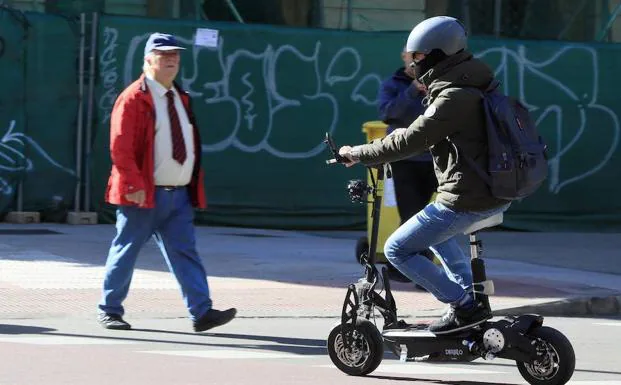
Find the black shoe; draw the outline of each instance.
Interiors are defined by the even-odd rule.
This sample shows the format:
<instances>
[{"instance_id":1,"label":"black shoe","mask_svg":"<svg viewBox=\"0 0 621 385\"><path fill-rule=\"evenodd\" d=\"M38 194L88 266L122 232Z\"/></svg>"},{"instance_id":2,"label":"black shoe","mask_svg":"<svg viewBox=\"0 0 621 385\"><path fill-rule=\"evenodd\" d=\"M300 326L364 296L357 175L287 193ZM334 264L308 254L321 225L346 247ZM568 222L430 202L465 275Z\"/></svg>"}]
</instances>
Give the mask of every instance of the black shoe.
<instances>
[{"instance_id":1,"label":"black shoe","mask_svg":"<svg viewBox=\"0 0 621 385\"><path fill-rule=\"evenodd\" d=\"M235 317L236 313L236 308L231 308L226 310L222 311L211 309L203 316L201 318L194 322L193 327L195 332L200 332L205 331L212 328L223 325L231 321Z\"/></svg>"},{"instance_id":2,"label":"black shoe","mask_svg":"<svg viewBox=\"0 0 621 385\"><path fill-rule=\"evenodd\" d=\"M484 305L479 302L476 302L473 307L467 309L463 308L458 308L456 309L451 306L447 312L443 315L441 319L433 322L430 326L429 331L437 335L453 333L473 327L482 323L491 318L492 318L492 314Z\"/></svg>"},{"instance_id":3,"label":"black shoe","mask_svg":"<svg viewBox=\"0 0 621 385\"><path fill-rule=\"evenodd\" d=\"M123 319L120 315L116 314L106 313L99 313L98 317L98 321L100 325L107 329L118 330L131 330L131 325L125 321Z\"/></svg>"},{"instance_id":4,"label":"black shoe","mask_svg":"<svg viewBox=\"0 0 621 385\"><path fill-rule=\"evenodd\" d=\"M410 326L413 326L403 320L397 320L399 321L395 322L384 325L383 330L400 330L409 329Z\"/></svg>"},{"instance_id":5,"label":"black shoe","mask_svg":"<svg viewBox=\"0 0 621 385\"><path fill-rule=\"evenodd\" d=\"M420 323L410 324L406 322L403 320L399 320L399 321L389 324L385 325L383 329L384 330L427 330L429 326L429 323Z\"/></svg>"}]
</instances>

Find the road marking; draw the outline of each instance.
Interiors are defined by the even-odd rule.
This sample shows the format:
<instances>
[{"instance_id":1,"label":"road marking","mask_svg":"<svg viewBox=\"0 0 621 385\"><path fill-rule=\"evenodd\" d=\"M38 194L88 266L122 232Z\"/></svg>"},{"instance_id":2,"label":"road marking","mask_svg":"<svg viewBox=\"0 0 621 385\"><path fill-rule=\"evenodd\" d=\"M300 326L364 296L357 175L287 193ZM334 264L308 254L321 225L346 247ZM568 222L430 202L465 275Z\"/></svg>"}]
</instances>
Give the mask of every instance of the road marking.
<instances>
[{"instance_id":1,"label":"road marking","mask_svg":"<svg viewBox=\"0 0 621 385\"><path fill-rule=\"evenodd\" d=\"M213 350L160 350L138 351L141 353L145 353L190 357L213 359L290 359L311 358L315 358L318 356L306 355L300 355L291 353L277 352L254 351L250 350L226 350L217 349Z\"/></svg>"},{"instance_id":2,"label":"road marking","mask_svg":"<svg viewBox=\"0 0 621 385\"><path fill-rule=\"evenodd\" d=\"M570 381L566 383L568 384L566 385L621 385L621 381L605 381L607 380L599 381Z\"/></svg>"},{"instance_id":3,"label":"road marking","mask_svg":"<svg viewBox=\"0 0 621 385\"><path fill-rule=\"evenodd\" d=\"M126 341L118 339L79 337L44 335L43 335L41 336L30 336L8 337L0 337L0 342L17 343L39 345L110 345L131 344L135 342L131 341Z\"/></svg>"},{"instance_id":4,"label":"road marking","mask_svg":"<svg viewBox=\"0 0 621 385\"><path fill-rule=\"evenodd\" d=\"M594 323L594 325L603 326L621 326L621 322L597 322L599 323Z\"/></svg>"},{"instance_id":5,"label":"road marking","mask_svg":"<svg viewBox=\"0 0 621 385\"><path fill-rule=\"evenodd\" d=\"M100 289L105 271L105 266L92 266L79 263L75 260L50 253L37 251L16 251L6 254L0 255L0 271L2 271L2 281L26 289ZM178 290L178 285L170 273L166 272L136 269L132 282L132 288L149 289L173 289Z\"/></svg>"}]
</instances>

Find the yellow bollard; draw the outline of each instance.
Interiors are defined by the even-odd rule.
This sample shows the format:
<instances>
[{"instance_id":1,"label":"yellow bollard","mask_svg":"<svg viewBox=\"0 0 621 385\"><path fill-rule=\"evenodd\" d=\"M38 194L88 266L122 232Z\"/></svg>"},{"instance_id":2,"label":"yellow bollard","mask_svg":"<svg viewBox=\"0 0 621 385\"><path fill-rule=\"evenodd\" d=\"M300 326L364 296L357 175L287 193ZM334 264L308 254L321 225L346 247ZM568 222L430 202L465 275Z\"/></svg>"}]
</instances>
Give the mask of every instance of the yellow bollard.
<instances>
[{"instance_id":1,"label":"yellow bollard","mask_svg":"<svg viewBox=\"0 0 621 385\"><path fill-rule=\"evenodd\" d=\"M383 252L384 245L387 239L400 225L400 219L394 195L394 189L391 189L389 185L392 181L384 181L383 191L379 190L379 195L383 195L383 202L380 211L380 219L378 235L378 239L376 253L376 262L387 262ZM362 131L366 134L367 142L384 137L386 134L387 125L381 121L370 121L363 124ZM371 220L372 206L370 203L367 208L367 239L371 238ZM368 183L371 184L371 178L367 173ZM374 178L376 175L376 170L373 170Z\"/></svg>"},{"instance_id":2,"label":"yellow bollard","mask_svg":"<svg viewBox=\"0 0 621 385\"><path fill-rule=\"evenodd\" d=\"M376 262L386 263L387 261L383 251L386 240L400 225L400 218L396 204L396 198L394 194L394 187L391 187L393 181L385 181L383 186L379 185L380 191L377 193L382 196L383 201L380 210L380 220L378 232L378 239L376 253ZM363 124L362 128L362 132L366 134L368 143L376 139L382 138L386 135L387 125L381 121L368 121ZM367 204L367 237L359 239L356 248L356 256L359 260L362 251L368 249L369 241L371 234L371 224L372 204ZM434 258L434 262L439 265L441 264L438 258ZM371 183L371 177L367 174L369 186ZM431 197L430 201L435 200L435 194ZM376 177L376 170L373 169L374 177Z\"/></svg>"}]
</instances>

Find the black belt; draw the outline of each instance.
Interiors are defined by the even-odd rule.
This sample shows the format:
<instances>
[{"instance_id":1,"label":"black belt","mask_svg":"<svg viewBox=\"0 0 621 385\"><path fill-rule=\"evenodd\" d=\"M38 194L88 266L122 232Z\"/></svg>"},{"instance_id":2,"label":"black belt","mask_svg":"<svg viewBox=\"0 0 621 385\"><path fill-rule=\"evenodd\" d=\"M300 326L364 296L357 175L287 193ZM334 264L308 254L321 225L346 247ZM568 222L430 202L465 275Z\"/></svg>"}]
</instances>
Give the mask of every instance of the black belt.
<instances>
[{"instance_id":1,"label":"black belt","mask_svg":"<svg viewBox=\"0 0 621 385\"><path fill-rule=\"evenodd\" d=\"M187 185L181 185L177 186L171 185L158 185L155 187L163 189L167 191L172 191L182 189L187 187Z\"/></svg>"}]
</instances>

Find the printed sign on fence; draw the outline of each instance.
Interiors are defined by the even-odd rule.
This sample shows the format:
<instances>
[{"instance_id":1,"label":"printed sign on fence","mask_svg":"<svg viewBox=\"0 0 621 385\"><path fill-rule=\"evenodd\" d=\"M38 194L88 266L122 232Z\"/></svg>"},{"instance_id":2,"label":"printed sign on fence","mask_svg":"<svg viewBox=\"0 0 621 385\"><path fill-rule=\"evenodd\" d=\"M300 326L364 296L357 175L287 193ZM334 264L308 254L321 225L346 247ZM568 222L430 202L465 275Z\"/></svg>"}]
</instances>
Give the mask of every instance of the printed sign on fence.
<instances>
[{"instance_id":1,"label":"printed sign on fence","mask_svg":"<svg viewBox=\"0 0 621 385\"><path fill-rule=\"evenodd\" d=\"M199 46L210 47L218 47L218 30L209 29L205 28L199 28L196 30L195 41L195 45Z\"/></svg>"}]
</instances>

